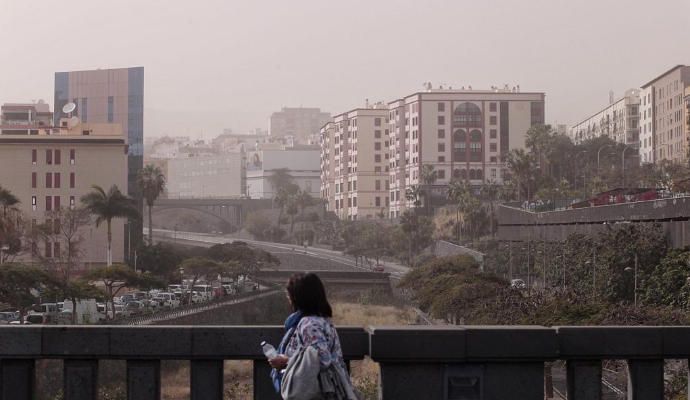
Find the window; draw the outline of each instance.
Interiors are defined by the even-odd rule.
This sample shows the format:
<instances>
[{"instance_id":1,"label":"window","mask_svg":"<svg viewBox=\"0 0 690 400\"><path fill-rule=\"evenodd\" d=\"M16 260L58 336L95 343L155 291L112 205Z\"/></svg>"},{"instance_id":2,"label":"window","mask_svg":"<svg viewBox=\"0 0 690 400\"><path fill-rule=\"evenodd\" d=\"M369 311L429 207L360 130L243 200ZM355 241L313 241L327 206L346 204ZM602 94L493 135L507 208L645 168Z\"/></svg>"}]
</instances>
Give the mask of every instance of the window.
<instances>
[{"instance_id":1,"label":"window","mask_svg":"<svg viewBox=\"0 0 690 400\"><path fill-rule=\"evenodd\" d=\"M70 209L74 209L75 207L75 196L70 196L69 199L69 203Z\"/></svg>"},{"instance_id":2,"label":"window","mask_svg":"<svg viewBox=\"0 0 690 400\"><path fill-rule=\"evenodd\" d=\"M61 229L60 220L57 218L52 221L53 225L53 230L55 234L60 234Z\"/></svg>"},{"instance_id":3,"label":"window","mask_svg":"<svg viewBox=\"0 0 690 400\"><path fill-rule=\"evenodd\" d=\"M59 258L60 256L60 243L58 242L54 242L56 243L53 243L54 248L53 252L53 256L56 258Z\"/></svg>"},{"instance_id":4,"label":"window","mask_svg":"<svg viewBox=\"0 0 690 400\"><path fill-rule=\"evenodd\" d=\"M445 152L445 143L438 143L438 152Z\"/></svg>"},{"instance_id":5,"label":"window","mask_svg":"<svg viewBox=\"0 0 690 400\"><path fill-rule=\"evenodd\" d=\"M45 244L45 257L48 258L52 258L52 245L50 242L46 241Z\"/></svg>"},{"instance_id":6,"label":"window","mask_svg":"<svg viewBox=\"0 0 690 400\"><path fill-rule=\"evenodd\" d=\"M59 173L54 173L54 188L60 188L61 186L61 174Z\"/></svg>"},{"instance_id":7,"label":"window","mask_svg":"<svg viewBox=\"0 0 690 400\"><path fill-rule=\"evenodd\" d=\"M445 129L439 129L438 132L438 138L442 139L445 138Z\"/></svg>"},{"instance_id":8,"label":"window","mask_svg":"<svg viewBox=\"0 0 690 400\"><path fill-rule=\"evenodd\" d=\"M70 164L73 165L75 164L75 159L76 153L75 149L71 149L70 152Z\"/></svg>"},{"instance_id":9,"label":"window","mask_svg":"<svg viewBox=\"0 0 690 400\"><path fill-rule=\"evenodd\" d=\"M381 190L381 182L380 180L376 180L375 183L375 190Z\"/></svg>"},{"instance_id":10,"label":"window","mask_svg":"<svg viewBox=\"0 0 690 400\"><path fill-rule=\"evenodd\" d=\"M381 131L379 130L375 130L374 135L374 137L378 139L379 138L381 138Z\"/></svg>"},{"instance_id":11,"label":"window","mask_svg":"<svg viewBox=\"0 0 690 400\"><path fill-rule=\"evenodd\" d=\"M48 149L45 151L46 157L46 164L51 165L52 165L53 155L52 150Z\"/></svg>"},{"instance_id":12,"label":"window","mask_svg":"<svg viewBox=\"0 0 690 400\"><path fill-rule=\"evenodd\" d=\"M445 162L445 156L438 156L438 162Z\"/></svg>"},{"instance_id":13,"label":"window","mask_svg":"<svg viewBox=\"0 0 690 400\"><path fill-rule=\"evenodd\" d=\"M497 117L495 116L490 116L490 125L496 125L497 123Z\"/></svg>"},{"instance_id":14,"label":"window","mask_svg":"<svg viewBox=\"0 0 690 400\"><path fill-rule=\"evenodd\" d=\"M376 196L378 197L375 197L375 206L379 207L381 204L380 197Z\"/></svg>"},{"instance_id":15,"label":"window","mask_svg":"<svg viewBox=\"0 0 690 400\"><path fill-rule=\"evenodd\" d=\"M37 151L36 149L32 149L32 164L35 165L37 164Z\"/></svg>"},{"instance_id":16,"label":"window","mask_svg":"<svg viewBox=\"0 0 690 400\"><path fill-rule=\"evenodd\" d=\"M112 96L108 96L108 102L107 119L108 123L112 123L114 119L114 97Z\"/></svg>"},{"instance_id":17,"label":"window","mask_svg":"<svg viewBox=\"0 0 690 400\"><path fill-rule=\"evenodd\" d=\"M497 157L493 156L490 157L490 162L492 163L496 163L497 161Z\"/></svg>"},{"instance_id":18,"label":"window","mask_svg":"<svg viewBox=\"0 0 690 400\"><path fill-rule=\"evenodd\" d=\"M378 163L381 162L381 156L380 154L376 154L374 158L374 161Z\"/></svg>"},{"instance_id":19,"label":"window","mask_svg":"<svg viewBox=\"0 0 690 400\"><path fill-rule=\"evenodd\" d=\"M37 174L36 172L32 172L31 185L32 188L36 188L37 186Z\"/></svg>"},{"instance_id":20,"label":"window","mask_svg":"<svg viewBox=\"0 0 690 400\"><path fill-rule=\"evenodd\" d=\"M381 126L381 118L375 118L374 121L374 125L377 126Z\"/></svg>"},{"instance_id":21,"label":"window","mask_svg":"<svg viewBox=\"0 0 690 400\"><path fill-rule=\"evenodd\" d=\"M381 143L379 142L375 142L374 147L376 151L380 151L381 149Z\"/></svg>"},{"instance_id":22,"label":"window","mask_svg":"<svg viewBox=\"0 0 690 400\"><path fill-rule=\"evenodd\" d=\"M81 121L85 123L88 122L88 111L87 113L88 105L88 99L86 98L82 98L81 101L81 108L79 112L81 120Z\"/></svg>"},{"instance_id":23,"label":"window","mask_svg":"<svg viewBox=\"0 0 690 400\"><path fill-rule=\"evenodd\" d=\"M36 196L32 196L32 210L35 211L37 210L37 198Z\"/></svg>"},{"instance_id":24,"label":"window","mask_svg":"<svg viewBox=\"0 0 690 400\"><path fill-rule=\"evenodd\" d=\"M490 143L490 152L496 152L497 150L497 144L495 143Z\"/></svg>"},{"instance_id":25,"label":"window","mask_svg":"<svg viewBox=\"0 0 690 400\"><path fill-rule=\"evenodd\" d=\"M497 138L497 130L495 129L490 129L490 138L493 139Z\"/></svg>"},{"instance_id":26,"label":"window","mask_svg":"<svg viewBox=\"0 0 690 400\"><path fill-rule=\"evenodd\" d=\"M348 202L346 203L348 203L348 207L352 207L352 199L350 198L348 198Z\"/></svg>"},{"instance_id":27,"label":"window","mask_svg":"<svg viewBox=\"0 0 690 400\"><path fill-rule=\"evenodd\" d=\"M357 181L353 181L353 190L356 191L357 189Z\"/></svg>"},{"instance_id":28,"label":"window","mask_svg":"<svg viewBox=\"0 0 690 400\"><path fill-rule=\"evenodd\" d=\"M45 188L52 188L52 173L49 172L45 174Z\"/></svg>"},{"instance_id":29,"label":"window","mask_svg":"<svg viewBox=\"0 0 690 400\"><path fill-rule=\"evenodd\" d=\"M445 170L441 169L436 171L438 180L439 179L445 179Z\"/></svg>"},{"instance_id":30,"label":"window","mask_svg":"<svg viewBox=\"0 0 690 400\"><path fill-rule=\"evenodd\" d=\"M52 209L52 197L50 196L46 196L45 199L45 210L47 211L51 211Z\"/></svg>"},{"instance_id":31,"label":"window","mask_svg":"<svg viewBox=\"0 0 690 400\"><path fill-rule=\"evenodd\" d=\"M75 188L75 174L76 173L72 172L70 174L70 188Z\"/></svg>"},{"instance_id":32,"label":"window","mask_svg":"<svg viewBox=\"0 0 690 400\"><path fill-rule=\"evenodd\" d=\"M55 210L59 210L61 206L60 196L55 196L53 197L54 203L54 208Z\"/></svg>"},{"instance_id":33,"label":"window","mask_svg":"<svg viewBox=\"0 0 690 400\"><path fill-rule=\"evenodd\" d=\"M444 112L445 110L445 103L439 102L437 105L438 111L440 112Z\"/></svg>"},{"instance_id":34,"label":"window","mask_svg":"<svg viewBox=\"0 0 690 400\"><path fill-rule=\"evenodd\" d=\"M54 152L54 161L55 165L60 165L61 163L61 150L57 149Z\"/></svg>"},{"instance_id":35,"label":"window","mask_svg":"<svg viewBox=\"0 0 690 400\"><path fill-rule=\"evenodd\" d=\"M445 117L443 116L439 116L438 115L437 120L438 125L444 125L445 123Z\"/></svg>"},{"instance_id":36,"label":"window","mask_svg":"<svg viewBox=\"0 0 690 400\"><path fill-rule=\"evenodd\" d=\"M353 207L357 207L357 197L353 197L352 201Z\"/></svg>"},{"instance_id":37,"label":"window","mask_svg":"<svg viewBox=\"0 0 690 400\"><path fill-rule=\"evenodd\" d=\"M497 103L493 102L492 101L489 105L489 111L492 112L496 112L497 110Z\"/></svg>"}]
</instances>

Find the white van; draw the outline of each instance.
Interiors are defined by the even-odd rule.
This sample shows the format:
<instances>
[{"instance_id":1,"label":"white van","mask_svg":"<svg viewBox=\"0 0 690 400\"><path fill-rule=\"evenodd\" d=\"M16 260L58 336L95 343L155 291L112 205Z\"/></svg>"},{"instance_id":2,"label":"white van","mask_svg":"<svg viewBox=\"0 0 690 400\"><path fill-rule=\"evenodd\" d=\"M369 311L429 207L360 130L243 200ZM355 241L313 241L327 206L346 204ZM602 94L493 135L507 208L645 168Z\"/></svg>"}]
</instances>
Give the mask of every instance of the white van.
<instances>
[{"instance_id":1,"label":"white van","mask_svg":"<svg viewBox=\"0 0 690 400\"><path fill-rule=\"evenodd\" d=\"M198 292L199 296L201 296L204 302L205 301L209 301L213 299L214 295L214 288L210 285L195 285L192 290Z\"/></svg>"}]
</instances>

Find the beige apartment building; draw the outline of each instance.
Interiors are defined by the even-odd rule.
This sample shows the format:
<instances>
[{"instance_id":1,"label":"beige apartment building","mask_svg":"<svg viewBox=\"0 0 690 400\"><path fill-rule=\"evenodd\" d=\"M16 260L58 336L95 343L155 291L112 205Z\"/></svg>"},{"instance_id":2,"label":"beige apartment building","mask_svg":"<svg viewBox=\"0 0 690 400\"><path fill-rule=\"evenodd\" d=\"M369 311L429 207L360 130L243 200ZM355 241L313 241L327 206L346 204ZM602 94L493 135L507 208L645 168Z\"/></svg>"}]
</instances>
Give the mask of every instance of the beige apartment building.
<instances>
[{"instance_id":1,"label":"beige apartment building","mask_svg":"<svg viewBox=\"0 0 690 400\"><path fill-rule=\"evenodd\" d=\"M690 135L684 116L686 109L684 98L687 88L690 84L690 66L677 65L642 86L641 146L640 153L642 162L650 162L657 163L663 160L669 160L680 163L688 161L688 142Z\"/></svg>"},{"instance_id":2,"label":"beige apartment building","mask_svg":"<svg viewBox=\"0 0 690 400\"><path fill-rule=\"evenodd\" d=\"M389 141L388 110L384 104L379 103L370 107L354 109L334 117L333 121L324 125L321 130L321 197L327 201L327 209L336 213L340 219L353 220L371 219L386 214L389 205L388 154Z\"/></svg>"},{"instance_id":3,"label":"beige apartment building","mask_svg":"<svg viewBox=\"0 0 690 400\"><path fill-rule=\"evenodd\" d=\"M447 186L453 179L463 180L476 187L489 182L502 184L505 177L505 168L501 157L512 149L524 148L527 129L545 122L545 94L540 92L523 93L517 88L509 89L506 85L504 89L494 88L487 90L429 90L412 94L389 103L389 139L390 201L389 216L394 219L413 204L405 198L406 189L423 184L421 172L424 165L431 165L436 173L436 181L431 187L432 196L444 199Z\"/></svg>"},{"instance_id":4,"label":"beige apartment building","mask_svg":"<svg viewBox=\"0 0 690 400\"><path fill-rule=\"evenodd\" d=\"M641 102L640 93L640 89L628 89L623 97L615 101L611 98L611 103L596 113L572 126L569 135L574 143L581 143L586 140L595 138L601 136L605 136L619 143L637 147L639 141L640 125L640 106Z\"/></svg>"},{"instance_id":5,"label":"beige apartment building","mask_svg":"<svg viewBox=\"0 0 690 400\"><path fill-rule=\"evenodd\" d=\"M98 185L107 190L114 184L125 192L127 185L127 142L119 124L80 123L74 120L61 119L59 128L41 129L35 134L28 135L12 133L12 125L3 125L0 137L0 184L19 198L19 208L28 227L45 223L49 212L63 208L80 206L80 198L92 190L92 185ZM82 238L80 259L82 267L106 263L107 239L105 223L98 228L92 224L81 229L78 235ZM57 234L53 240L35 244L19 258L23 261L37 261L36 253L46 258L59 258L66 250L66 245ZM112 245L114 262L123 262L124 256L125 220L117 219L112 222Z\"/></svg>"}]
</instances>

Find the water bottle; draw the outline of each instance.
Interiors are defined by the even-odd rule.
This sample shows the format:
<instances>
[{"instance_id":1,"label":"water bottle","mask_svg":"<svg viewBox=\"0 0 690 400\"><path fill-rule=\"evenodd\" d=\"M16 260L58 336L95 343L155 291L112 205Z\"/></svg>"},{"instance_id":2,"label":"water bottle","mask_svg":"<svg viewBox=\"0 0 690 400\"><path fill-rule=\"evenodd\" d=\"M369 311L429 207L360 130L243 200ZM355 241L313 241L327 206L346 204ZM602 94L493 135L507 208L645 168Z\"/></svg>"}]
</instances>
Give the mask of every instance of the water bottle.
<instances>
[{"instance_id":1,"label":"water bottle","mask_svg":"<svg viewBox=\"0 0 690 400\"><path fill-rule=\"evenodd\" d=\"M276 350L273 345L270 344L265 341L262 341L260 345L261 345L264 355L270 360L276 357L278 354Z\"/></svg>"}]
</instances>

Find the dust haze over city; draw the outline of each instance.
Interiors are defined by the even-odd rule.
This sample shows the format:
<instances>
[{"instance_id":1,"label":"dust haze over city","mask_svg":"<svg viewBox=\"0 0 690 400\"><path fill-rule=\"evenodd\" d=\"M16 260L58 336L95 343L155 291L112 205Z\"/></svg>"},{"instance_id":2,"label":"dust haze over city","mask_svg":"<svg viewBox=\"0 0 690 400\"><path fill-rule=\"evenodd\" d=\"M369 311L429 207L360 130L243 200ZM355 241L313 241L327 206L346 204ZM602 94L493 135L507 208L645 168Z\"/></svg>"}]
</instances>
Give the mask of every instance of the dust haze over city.
<instances>
[{"instance_id":1,"label":"dust haze over city","mask_svg":"<svg viewBox=\"0 0 690 400\"><path fill-rule=\"evenodd\" d=\"M0 36L5 57L0 72L0 399L284 399L393 400L422 399L687 399L690 328L690 55L690 4L687 0L643 1L348 1L99 1L0 0Z\"/></svg>"}]
</instances>

